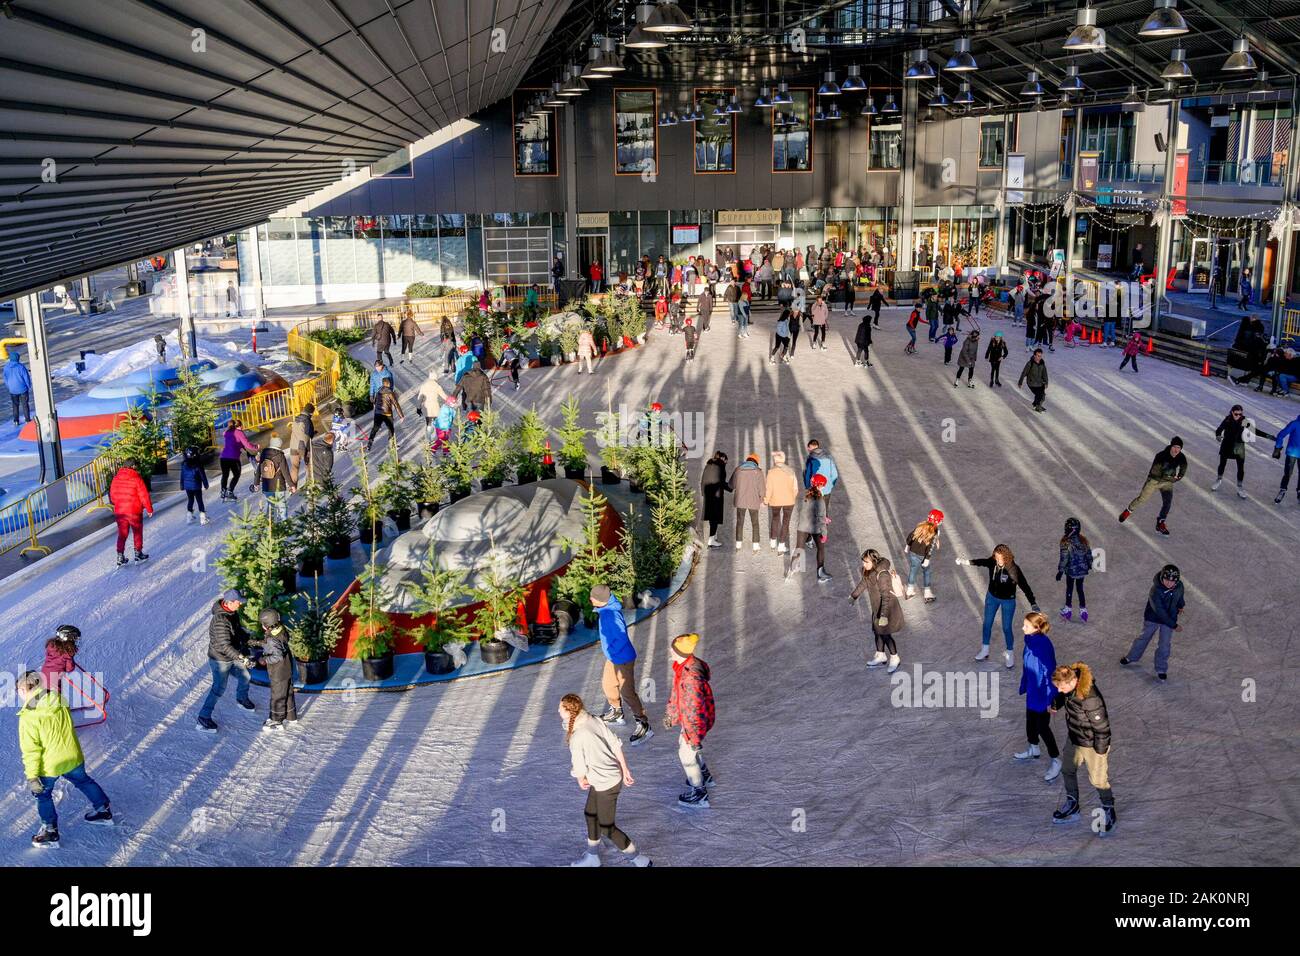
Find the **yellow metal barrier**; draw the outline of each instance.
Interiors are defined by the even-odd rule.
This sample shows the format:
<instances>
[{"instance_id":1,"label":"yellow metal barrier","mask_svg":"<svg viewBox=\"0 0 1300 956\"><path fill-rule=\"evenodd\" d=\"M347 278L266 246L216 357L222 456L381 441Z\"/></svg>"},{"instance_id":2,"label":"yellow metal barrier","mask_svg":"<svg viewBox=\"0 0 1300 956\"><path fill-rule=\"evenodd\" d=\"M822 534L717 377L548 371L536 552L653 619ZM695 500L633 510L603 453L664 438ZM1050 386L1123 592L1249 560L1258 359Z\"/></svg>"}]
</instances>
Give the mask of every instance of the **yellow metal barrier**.
<instances>
[{"instance_id":1,"label":"yellow metal barrier","mask_svg":"<svg viewBox=\"0 0 1300 956\"><path fill-rule=\"evenodd\" d=\"M1300 339L1300 309L1285 309L1283 315L1282 339Z\"/></svg>"}]
</instances>

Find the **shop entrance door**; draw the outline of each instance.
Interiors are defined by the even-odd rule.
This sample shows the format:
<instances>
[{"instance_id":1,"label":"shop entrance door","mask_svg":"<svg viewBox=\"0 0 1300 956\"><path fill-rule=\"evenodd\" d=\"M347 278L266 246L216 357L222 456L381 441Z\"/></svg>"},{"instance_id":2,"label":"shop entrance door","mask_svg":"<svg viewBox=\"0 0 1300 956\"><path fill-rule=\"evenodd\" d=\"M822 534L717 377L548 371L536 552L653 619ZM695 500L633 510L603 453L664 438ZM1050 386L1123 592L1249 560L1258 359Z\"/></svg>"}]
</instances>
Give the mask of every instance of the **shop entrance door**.
<instances>
[{"instance_id":1,"label":"shop entrance door","mask_svg":"<svg viewBox=\"0 0 1300 956\"><path fill-rule=\"evenodd\" d=\"M933 275L936 254L938 243L938 227L913 227L914 244L913 257L914 268L919 271L925 276Z\"/></svg>"},{"instance_id":2,"label":"shop entrance door","mask_svg":"<svg viewBox=\"0 0 1300 956\"><path fill-rule=\"evenodd\" d=\"M736 258L747 259L755 246L767 246L773 249L777 247L777 227L773 225L757 225L735 226L717 225L714 230L715 260L720 263L726 261L723 252L724 248L730 250Z\"/></svg>"},{"instance_id":3,"label":"shop entrance door","mask_svg":"<svg viewBox=\"0 0 1300 956\"><path fill-rule=\"evenodd\" d=\"M602 271L605 283L609 282L610 278L606 252L607 248L607 235L581 235L577 236L578 248L578 259L583 279L590 280L590 268L593 263L599 263Z\"/></svg>"},{"instance_id":4,"label":"shop entrance door","mask_svg":"<svg viewBox=\"0 0 1300 956\"><path fill-rule=\"evenodd\" d=\"M1219 298L1237 291L1244 255L1244 240L1236 238L1211 237L1193 238L1188 277L1188 292L1210 294L1212 307Z\"/></svg>"}]
</instances>

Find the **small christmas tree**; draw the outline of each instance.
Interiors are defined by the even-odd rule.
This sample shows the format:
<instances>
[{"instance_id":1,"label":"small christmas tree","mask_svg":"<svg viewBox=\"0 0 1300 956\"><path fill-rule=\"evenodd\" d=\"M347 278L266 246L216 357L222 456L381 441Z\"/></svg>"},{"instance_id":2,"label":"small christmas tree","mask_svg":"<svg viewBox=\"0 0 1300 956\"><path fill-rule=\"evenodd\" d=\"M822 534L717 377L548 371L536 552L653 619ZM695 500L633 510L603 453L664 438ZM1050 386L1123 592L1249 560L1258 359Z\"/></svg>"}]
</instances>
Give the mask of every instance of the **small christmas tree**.
<instances>
[{"instance_id":1,"label":"small christmas tree","mask_svg":"<svg viewBox=\"0 0 1300 956\"><path fill-rule=\"evenodd\" d=\"M263 608L272 608L287 616L293 601L284 594L283 571L286 561L286 537L277 525L273 508L263 512L254 512L246 504L243 512L232 519L232 528L227 534L222 553L215 562L225 587L238 589L245 598L240 617L247 629L256 634L258 615Z\"/></svg>"},{"instance_id":2,"label":"small christmas tree","mask_svg":"<svg viewBox=\"0 0 1300 956\"><path fill-rule=\"evenodd\" d=\"M557 433L561 443L559 458L564 468L574 470L585 470L587 466L587 451L585 443L588 430L580 425L580 406L576 396L570 394L562 405L563 422Z\"/></svg>"},{"instance_id":3,"label":"small christmas tree","mask_svg":"<svg viewBox=\"0 0 1300 956\"><path fill-rule=\"evenodd\" d=\"M332 478L325 481L308 482L302 489L300 496L300 508L288 521L294 552L299 560L309 564L320 560L328 553L330 542L330 529L326 513L329 502L329 485L333 485Z\"/></svg>"},{"instance_id":4,"label":"small christmas tree","mask_svg":"<svg viewBox=\"0 0 1300 956\"><path fill-rule=\"evenodd\" d=\"M433 615L434 621L407 631L407 635L428 651L436 651L449 644L464 644L471 640L473 629L466 621L463 610L452 606L453 602L465 592L465 571L461 569L439 569L434 550L430 547L421 566L421 583L406 584L406 591L411 599L413 613L420 615Z\"/></svg>"},{"instance_id":5,"label":"small christmas tree","mask_svg":"<svg viewBox=\"0 0 1300 956\"><path fill-rule=\"evenodd\" d=\"M414 484L418 468L414 464L402 461L398 453L396 442L390 442L388 455L379 467L379 482L375 488L375 494L385 510L408 513L416 497Z\"/></svg>"},{"instance_id":6,"label":"small christmas tree","mask_svg":"<svg viewBox=\"0 0 1300 956\"><path fill-rule=\"evenodd\" d=\"M470 442L477 457L477 467L482 480L498 484L504 481L510 466L510 456L507 446L507 438L498 413L491 410L486 410L482 412L479 424L472 434Z\"/></svg>"},{"instance_id":7,"label":"small christmas tree","mask_svg":"<svg viewBox=\"0 0 1300 956\"><path fill-rule=\"evenodd\" d=\"M601 530L607 499L589 486L588 493L581 500L583 534L581 539L561 538L561 547L573 554L565 573L556 580L556 597L573 601L582 609L584 617L589 623L594 620L594 610L590 601L590 589L598 584L607 584L614 591L628 571L622 549L610 549L601 542ZM618 593L628 594L631 582L629 578L624 589Z\"/></svg>"},{"instance_id":8,"label":"small christmas tree","mask_svg":"<svg viewBox=\"0 0 1300 956\"><path fill-rule=\"evenodd\" d=\"M541 471L547 433L544 425L534 406L524 413L516 422L510 433L514 465L519 482L537 479Z\"/></svg>"},{"instance_id":9,"label":"small christmas tree","mask_svg":"<svg viewBox=\"0 0 1300 956\"><path fill-rule=\"evenodd\" d=\"M444 465L433 452L430 447L426 445L423 462L414 478L414 489L418 502L439 504L447 491L447 479Z\"/></svg>"},{"instance_id":10,"label":"small christmas tree","mask_svg":"<svg viewBox=\"0 0 1300 956\"><path fill-rule=\"evenodd\" d=\"M356 525L354 514L344 498L333 476L331 475L310 484L318 487L321 498L319 517L322 532L327 542L345 539L350 539Z\"/></svg>"},{"instance_id":11,"label":"small christmas tree","mask_svg":"<svg viewBox=\"0 0 1300 956\"><path fill-rule=\"evenodd\" d=\"M515 576L508 571L502 558L496 557L478 574L478 583L471 593L474 600L482 603L474 621L474 628L482 641L496 639L499 633L509 628L516 628L518 620L518 604L523 600L525 589Z\"/></svg>"},{"instance_id":12,"label":"small christmas tree","mask_svg":"<svg viewBox=\"0 0 1300 956\"><path fill-rule=\"evenodd\" d=\"M383 567L377 563L372 550L370 561L358 577L359 588L349 597L349 609L357 625L357 638L353 645L354 656L358 659L381 657L391 649L394 638L394 629L391 617L385 609L391 603L392 595L382 581Z\"/></svg>"},{"instance_id":13,"label":"small christmas tree","mask_svg":"<svg viewBox=\"0 0 1300 956\"><path fill-rule=\"evenodd\" d=\"M214 398L215 388L202 383L197 375L188 368L182 368L179 373L180 384L172 391L168 418L170 423L174 449L182 452L188 448L195 448L202 452L213 445L213 427L216 420L217 406Z\"/></svg>"},{"instance_id":14,"label":"small christmas tree","mask_svg":"<svg viewBox=\"0 0 1300 956\"><path fill-rule=\"evenodd\" d=\"M329 592L321 598L318 579L313 593L304 595L302 601L293 613L289 627L291 652L299 661L322 661L329 657L342 637L343 625L341 615L332 605L333 592Z\"/></svg>"}]
</instances>

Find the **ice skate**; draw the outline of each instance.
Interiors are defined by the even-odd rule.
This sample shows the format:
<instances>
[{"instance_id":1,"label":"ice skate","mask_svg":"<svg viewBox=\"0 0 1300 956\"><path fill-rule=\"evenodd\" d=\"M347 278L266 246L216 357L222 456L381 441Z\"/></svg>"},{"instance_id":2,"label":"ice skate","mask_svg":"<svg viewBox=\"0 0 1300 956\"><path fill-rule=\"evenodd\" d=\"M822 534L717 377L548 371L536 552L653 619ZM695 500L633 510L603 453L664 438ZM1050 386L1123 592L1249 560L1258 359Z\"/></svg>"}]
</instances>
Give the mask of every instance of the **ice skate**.
<instances>
[{"instance_id":1,"label":"ice skate","mask_svg":"<svg viewBox=\"0 0 1300 956\"><path fill-rule=\"evenodd\" d=\"M679 795L677 803L681 806L694 809L708 809L710 806L708 799L707 790L703 786L696 788L692 788Z\"/></svg>"},{"instance_id":2,"label":"ice skate","mask_svg":"<svg viewBox=\"0 0 1300 956\"><path fill-rule=\"evenodd\" d=\"M246 710L251 711L255 710L255 706L251 699L237 699L236 701L237 705Z\"/></svg>"},{"instance_id":3,"label":"ice skate","mask_svg":"<svg viewBox=\"0 0 1300 956\"><path fill-rule=\"evenodd\" d=\"M1086 624L1088 621L1088 612L1086 608L1080 608L1080 621Z\"/></svg>"},{"instance_id":4,"label":"ice skate","mask_svg":"<svg viewBox=\"0 0 1300 956\"><path fill-rule=\"evenodd\" d=\"M197 720L196 725L196 729L202 732L216 734L219 726L209 718L200 716Z\"/></svg>"},{"instance_id":5,"label":"ice skate","mask_svg":"<svg viewBox=\"0 0 1300 956\"><path fill-rule=\"evenodd\" d=\"M1281 504L1285 497L1285 489L1282 489L1277 495L1274 499L1274 504Z\"/></svg>"},{"instance_id":6,"label":"ice skate","mask_svg":"<svg viewBox=\"0 0 1300 956\"><path fill-rule=\"evenodd\" d=\"M129 564L129 559L123 554L119 552L116 556L115 566L120 568Z\"/></svg>"},{"instance_id":7,"label":"ice skate","mask_svg":"<svg viewBox=\"0 0 1300 956\"><path fill-rule=\"evenodd\" d=\"M267 733L284 730L284 723L285 722L268 718L263 724L261 729L263 733Z\"/></svg>"},{"instance_id":8,"label":"ice skate","mask_svg":"<svg viewBox=\"0 0 1300 956\"><path fill-rule=\"evenodd\" d=\"M1060 610L1060 617L1065 621L1070 621L1072 617L1072 608L1067 605Z\"/></svg>"},{"instance_id":9,"label":"ice skate","mask_svg":"<svg viewBox=\"0 0 1300 956\"><path fill-rule=\"evenodd\" d=\"M769 538L769 549L775 549L777 545L777 542L775 538Z\"/></svg>"},{"instance_id":10,"label":"ice skate","mask_svg":"<svg viewBox=\"0 0 1300 956\"><path fill-rule=\"evenodd\" d=\"M632 864L637 867L642 868L652 867L653 863L651 859L643 853L637 853L631 860Z\"/></svg>"},{"instance_id":11,"label":"ice skate","mask_svg":"<svg viewBox=\"0 0 1300 956\"><path fill-rule=\"evenodd\" d=\"M900 656L895 654L890 656L888 659L888 663L887 672L892 674L897 670L901 662Z\"/></svg>"},{"instance_id":12,"label":"ice skate","mask_svg":"<svg viewBox=\"0 0 1300 956\"><path fill-rule=\"evenodd\" d=\"M1132 513L1129 509L1125 509L1120 513L1118 520L1121 523L1125 522L1130 517Z\"/></svg>"},{"instance_id":13,"label":"ice skate","mask_svg":"<svg viewBox=\"0 0 1300 956\"><path fill-rule=\"evenodd\" d=\"M1080 808L1077 800L1073 797L1067 795L1062 806L1053 813L1053 822L1056 824L1063 824L1075 822L1080 818Z\"/></svg>"},{"instance_id":14,"label":"ice skate","mask_svg":"<svg viewBox=\"0 0 1300 956\"><path fill-rule=\"evenodd\" d=\"M916 592L916 587L912 584L908 584L906 587L906 598L910 599L915 596Z\"/></svg>"},{"instance_id":15,"label":"ice skate","mask_svg":"<svg viewBox=\"0 0 1300 956\"><path fill-rule=\"evenodd\" d=\"M626 723L623 712L621 708L607 707L606 711L601 715L600 719L607 724L622 726Z\"/></svg>"},{"instance_id":16,"label":"ice skate","mask_svg":"<svg viewBox=\"0 0 1300 956\"><path fill-rule=\"evenodd\" d=\"M1220 487L1222 483L1222 477L1220 477L1215 480L1211 486L1210 490L1213 492L1217 492Z\"/></svg>"},{"instance_id":17,"label":"ice skate","mask_svg":"<svg viewBox=\"0 0 1300 956\"><path fill-rule=\"evenodd\" d=\"M1036 744L1030 744L1025 751L1018 752L1013 755L1014 759L1018 760L1037 759L1040 755L1040 750Z\"/></svg>"},{"instance_id":18,"label":"ice skate","mask_svg":"<svg viewBox=\"0 0 1300 956\"><path fill-rule=\"evenodd\" d=\"M636 726L629 740L629 745L636 746L643 744L654 736L654 732L649 723L645 718L641 718L636 721Z\"/></svg>"},{"instance_id":19,"label":"ice skate","mask_svg":"<svg viewBox=\"0 0 1300 956\"><path fill-rule=\"evenodd\" d=\"M823 569L819 567L817 573L817 581L823 584L828 583L832 580L832 576Z\"/></svg>"},{"instance_id":20,"label":"ice skate","mask_svg":"<svg viewBox=\"0 0 1300 956\"><path fill-rule=\"evenodd\" d=\"M707 542L707 547L712 548L718 548L722 547L722 543L717 540L716 536L710 536Z\"/></svg>"},{"instance_id":21,"label":"ice skate","mask_svg":"<svg viewBox=\"0 0 1300 956\"><path fill-rule=\"evenodd\" d=\"M1156 529L1160 534L1168 536L1170 532L1164 520L1158 520L1156 524Z\"/></svg>"},{"instance_id":22,"label":"ice skate","mask_svg":"<svg viewBox=\"0 0 1300 956\"><path fill-rule=\"evenodd\" d=\"M184 522L188 525L191 525L195 523L196 518L194 512L187 512L186 521Z\"/></svg>"},{"instance_id":23,"label":"ice skate","mask_svg":"<svg viewBox=\"0 0 1300 956\"><path fill-rule=\"evenodd\" d=\"M983 645L980 651L976 654L975 660L980 661L987 660L989 656L989 645Z\"/></svg>"},{"instance_id":24,"label":"ice skate","mask_svg":"<svg viewBox=\"0 0 1300 956\"><path fill-rule=\"evenodd\" d=\"M57 828L48 826L42 825L41 829L32 837L31 842L34 847L45 849L57 849L59 846L59 834Z\"/></svg>"},{"instance_id":25,"label":"ice skate","mask_svg":"<svg viewBox=\"0 0 1300 956\"><path fill-rule=\"evenodd\" d=\"M101 809L93 809L84 814L83 819L88 823L101 826L114 826L114 819L110 808L107 806Z\"/></svg>"},{"instance_id":26,"label":"ice skate","mask_svg":"<svg viewBox=\"0 0 1300 956\"><path fill-rule=\"evenodd\" d=\"M752 550L755 552L759 552L761 549L759 542L754 542L752 545Z\"/></svg>"},{"instance_id":27,"label":"ice skate","mask_svg":"<svg viewBox=\"0 0 1300 956\"><path fill-rule=\"evenodd\" d=\"M1061 761L1059 757L1052 758L1052 759L1047 771L1044 776L1045 782L1050 782L1057 778L1061 771Z\"/></svg>"},{"instance_id":28,"label":"ice skate","mask_svg":"<svg viewBox=\"0 0 1300 956\"><path fill-rule=\"evenodd\" d=\"M937 600L931 588L925 587L923 590L923 599L925 604L932 604Z\"/></svg>"},{"instance_id":29,"label":"ice skate","mask_svg":"<svg viewBox=\"0 0 1300 956\"><path fill-rule=\"evenodd\" d=\"M1096 831L1098 837L1104 837L1110 834L1116 826L1117 818L1114 808L1113 807L1103 807L1104 814L1102 827Z\"/></svg>"},{"instance_id":30,"label":"ice skate","mask_svg":"<svg viewBox=\"0 0 1300 956\"><path fill-rule=\"evenodd\" d=\"M134 553L134 558L136 562L141 562L146 561L149 557L149 555L137 549Z\"/></svg>"},{"instance_id":31,"label":"ice skate","mask_svg":"<svg viewBox=\"0 0 1300 956\"><path fill-rule=\"evenodd\" d=\"M784 542L780 542L777 547L777 554L784 554L788 552L787 546Z\"/></svg>"},{"instance_id":32,"label":"ice skate","mask_svg":"<svg viewBox=\"0 0 1300 956\"><path fill-rule=\"evenodd\" d=\"M1236 491L1238 498L1244 500L1248 498L1247 494L1246 494L1242 485L1238 484L1236 487Z\"/></svg>"},{"instance_id":33,"label":"ice skate","mask_svg":"<svg viewBox=\"0 0 1300 956\"><path fill-rule=\"evenodd\" d=\"M199 524L205 526L209 524L210 520L206 513L201 513L199 517Z\"/></svg>"},{"instance_id":34,"label":"ice skate","mask_svg":"<svg viewBox=\"0 0 1300 956\"><path fill-rule=\"evenodd\" d=\"M738 540L735 543L735 548L736 550L740 550L742 546L742 542Z\"/></svg>"},{"instance_id":35,"label":"ice skate","mask_svg":"<svg viewBox=\"0 0 1300 956\"><path fill-rule=\"evenodd\" d=\"M1006 668L1010 669L1014 667L1014 658L1012 652L1008 650L1004 652L1004 659Z\"/></svg>"},{"instance_id":36,"label":"ice skate","mask_svg":"<svg viewBox=\"0 0 1300 956\"><path fill-rule=\"evenodd\" d=\"M571 867L601 867L601 861L595 850L588 850L576 861L570 864Z\"/></svg>"},{"instance_id":37,"label":"ice skate","mask_svg":"<svg viewBox=\"0 0 1300 956\"><path fill-rule=\"evenodd\" d=\"M885 664L889 657L882 651L877 651L872 658L866 662L866 666L871 667L876 667Z\"/></svg>"}]
</instances>

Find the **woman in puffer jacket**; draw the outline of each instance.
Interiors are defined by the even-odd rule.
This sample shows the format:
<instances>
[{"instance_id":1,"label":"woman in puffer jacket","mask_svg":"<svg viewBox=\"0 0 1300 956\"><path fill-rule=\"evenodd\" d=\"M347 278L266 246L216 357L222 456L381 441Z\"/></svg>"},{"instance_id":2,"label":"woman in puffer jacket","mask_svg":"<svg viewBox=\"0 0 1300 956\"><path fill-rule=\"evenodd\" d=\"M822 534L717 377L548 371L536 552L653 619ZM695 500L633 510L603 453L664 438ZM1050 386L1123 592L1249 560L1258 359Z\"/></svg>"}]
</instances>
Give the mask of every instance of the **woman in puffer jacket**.
<instances>
[{"instance_id":1,"label":"woman in puffer jacket","mask_svg":"<svg viewBox=\"0 0 1300 956\"><path fill-rule=\"evenodd\" d=\"M968 334L962 345L958 358L958 370L954 385L954 389L960 385L963 373L966 374L969 388L975 388L973 377L979 354L979 330L972 330Z\"/></svg>"},{"instance_id":2,"label":"woman in puffer jacket","mask_svg":"<svg viewBox=\"0 0 1300 956\"><path fill-rule=\"evenodd\" d=\"M1061 618L1067 621L1071 620L1073 592L1077 588L1080 605L1080 621L1087 624L1088 614L1082 581L1091 570L1093 559L1089 542L1081 533L1081 525L1077 518L1071 517L1066 520L1063 535L1060 541L1058 566L1056 580L1066 579L1065 603L1060 612Z\"/></svg>"},{"instance_id":3,"label":"woman in puffer jacket","mask_svg":"<svg viewBox=\"0 0 1300 956\"><path fill-rule=\"evenodd\" d=\"M862 553L862 578L849 597L854 603L865 591L869 601L869 610L876 651L875 656L866 663L869 668L888 663L887 671L892 674L898 667L901 661L893 635L904 628L904 619L900 601L895 597L892 588L892 576L890 562L873 549L868 549Z\"/></svg>"}]
</instances>

